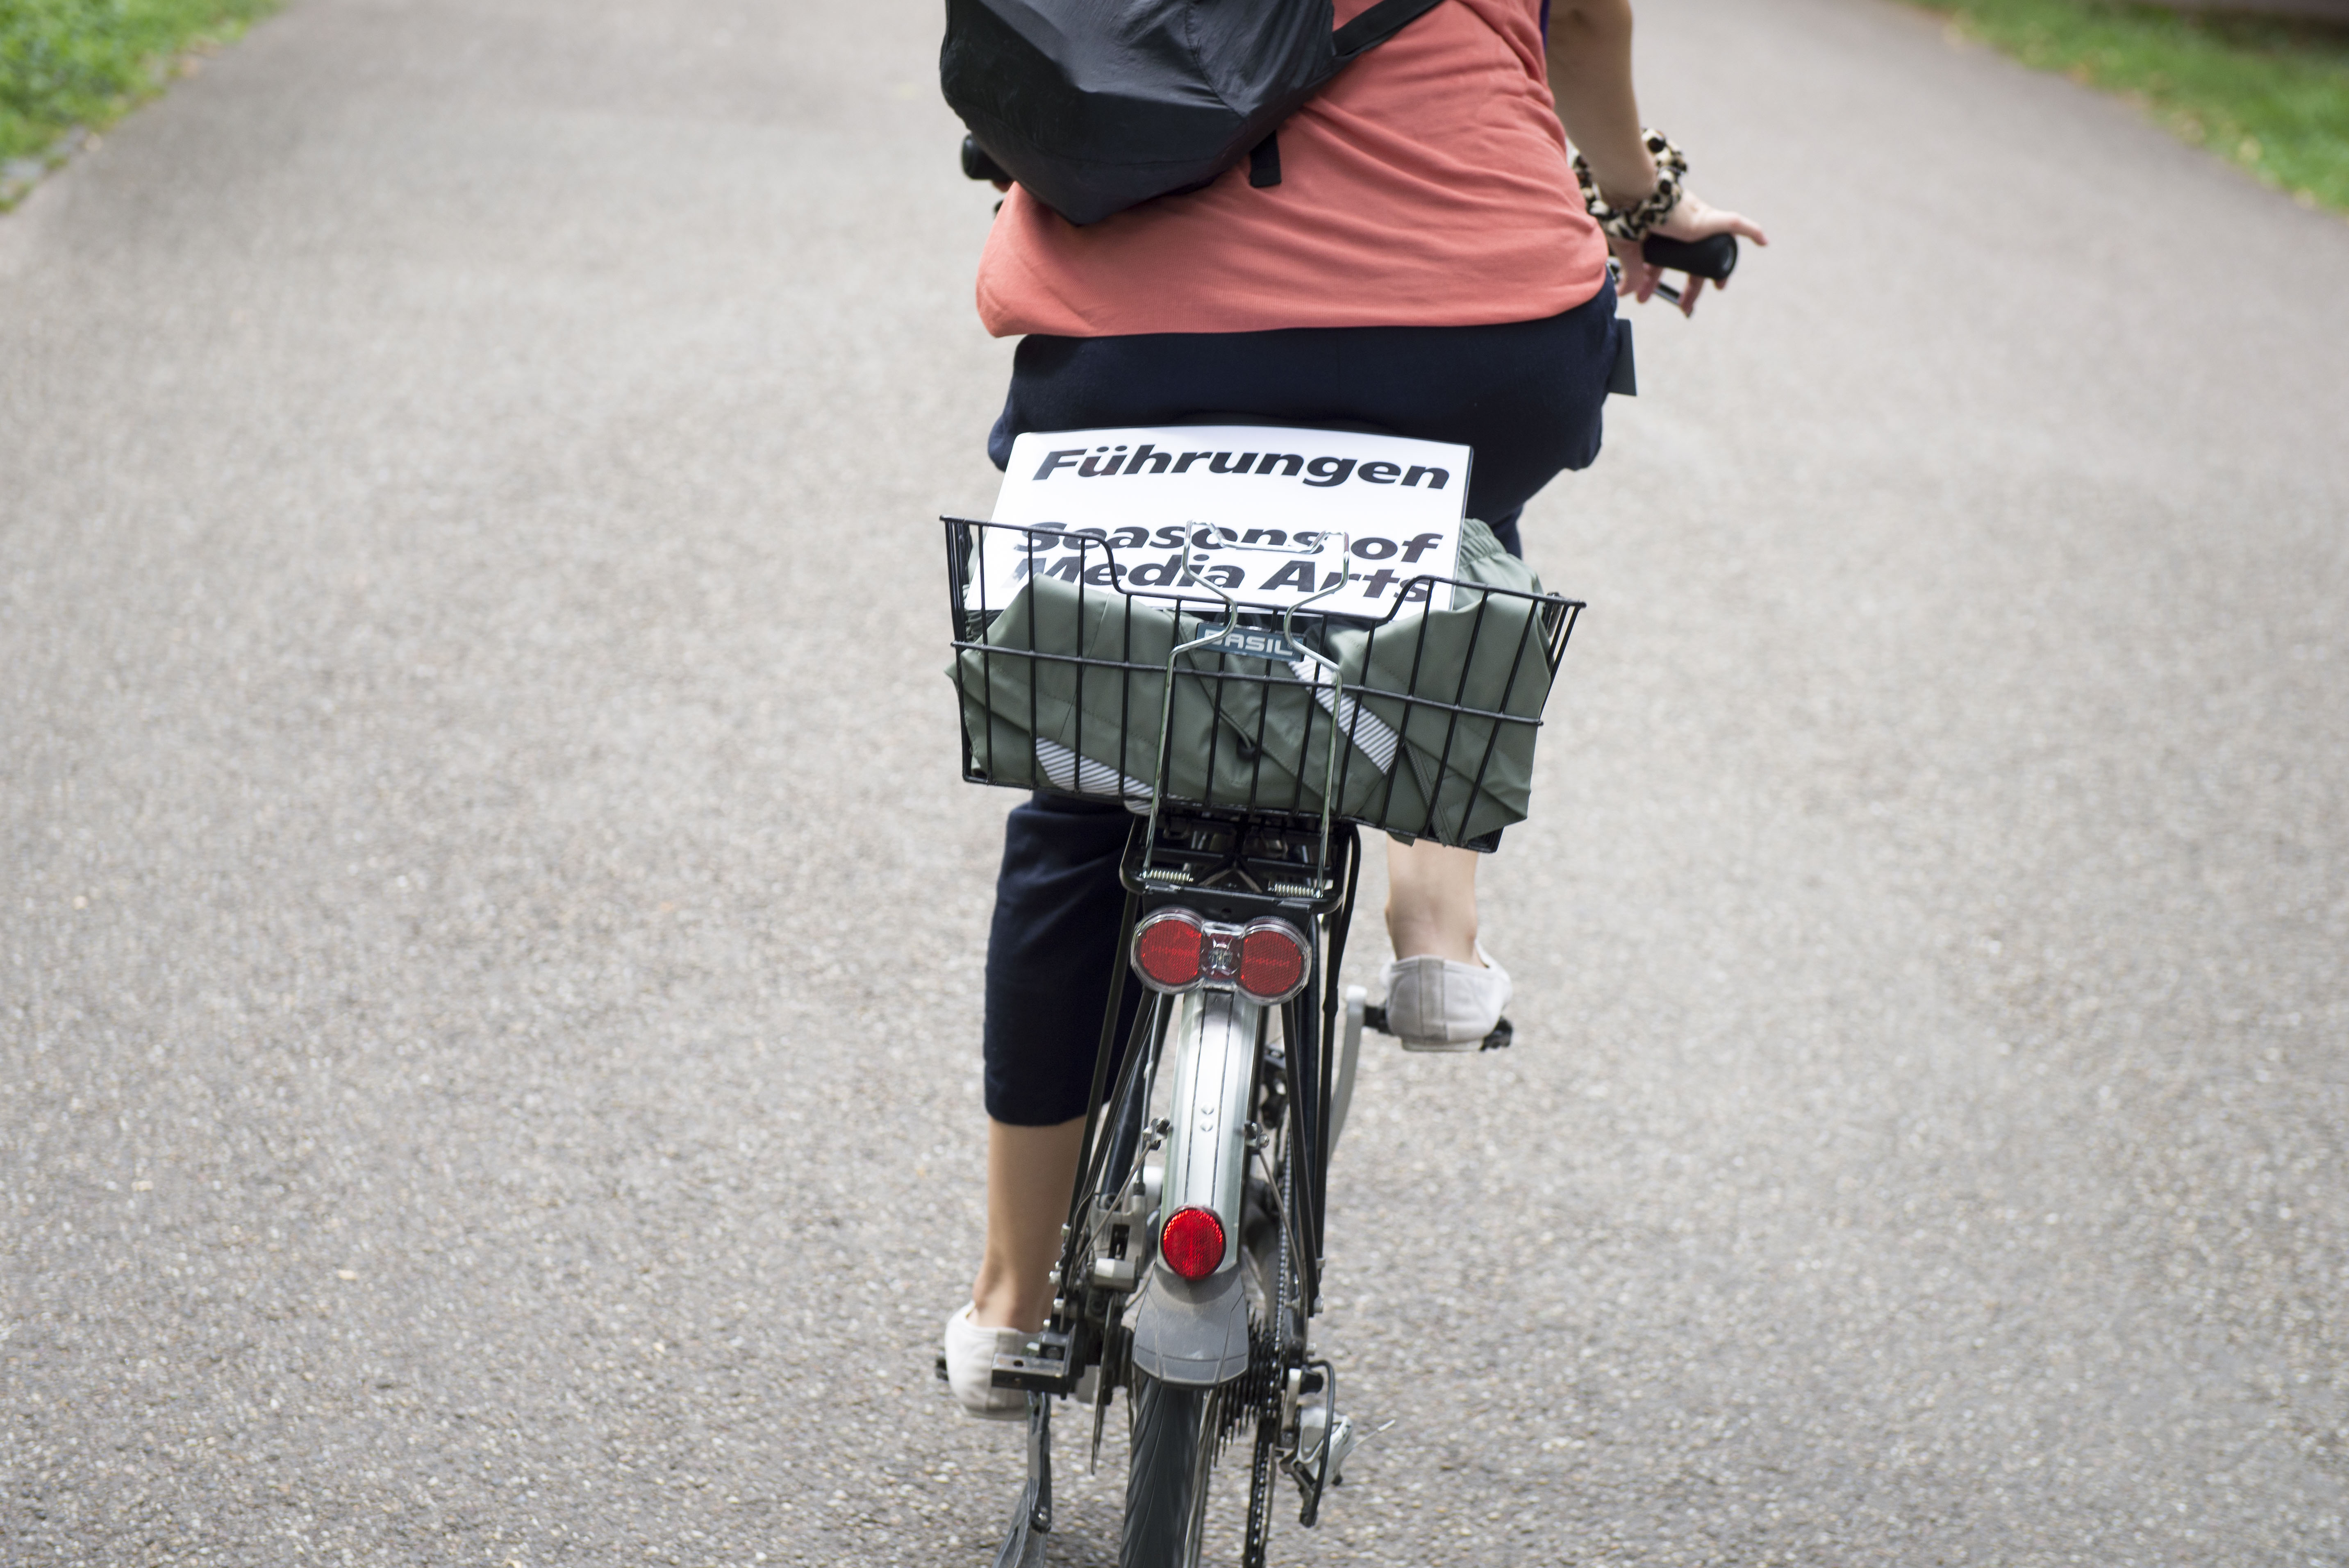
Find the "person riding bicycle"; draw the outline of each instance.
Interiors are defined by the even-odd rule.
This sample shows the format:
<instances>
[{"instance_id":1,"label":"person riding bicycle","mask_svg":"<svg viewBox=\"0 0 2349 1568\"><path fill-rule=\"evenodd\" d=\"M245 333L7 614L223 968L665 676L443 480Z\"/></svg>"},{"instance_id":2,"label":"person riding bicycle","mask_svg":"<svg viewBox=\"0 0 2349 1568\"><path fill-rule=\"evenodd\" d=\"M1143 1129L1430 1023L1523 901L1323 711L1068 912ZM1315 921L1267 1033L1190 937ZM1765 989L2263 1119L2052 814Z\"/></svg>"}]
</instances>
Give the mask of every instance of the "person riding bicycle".
<instances>
[{"instance_id":1,"label":"person riding bicycle","mask_svg":"<svg viewBox=\"0 0 2349 1568\"><path fill-rule=\"evenodd\" d=\"M1600 447L1602 406L1623 344L1608 255L1642 304L1661 282L1637 243L1644 232L1691 241L1727 232L1767 243L1757 225L1705 203L1679 185L1677 151L1642 129L1632 88L1630 0L1447 0L1340 75L1279 129L1279 182L1257 186L1242 164L1198 191L1160 198L1081 228L1014 185L991 230L979 268L977 301L990 335L1021 336L1006 402L988 445L999 469L1020 433L1202 421L1365 428L1475 449L1466 511L1516 554L1523 505L1561 470L1587 468ZM984 1047L988 1140L986 1243L971 1297L947 1322L944 1359L956 1400L976 1416L1019 1417L1026 1397L989 1386L993 1358L1042 1325L1081 1140L1123 895L1117 871L1132 818L1120 807L1039 794L1010 810L987 956ZM1511 983L1478 942L1473 851L1390 841L1386 1018L1407 1049L1471 1049L1498 1021ZM1340 25L1367 8L1367 0L1337 0ZM1691 279L1680 308L1692 312L1702 281Z\"/></svg>"}]
</instances>

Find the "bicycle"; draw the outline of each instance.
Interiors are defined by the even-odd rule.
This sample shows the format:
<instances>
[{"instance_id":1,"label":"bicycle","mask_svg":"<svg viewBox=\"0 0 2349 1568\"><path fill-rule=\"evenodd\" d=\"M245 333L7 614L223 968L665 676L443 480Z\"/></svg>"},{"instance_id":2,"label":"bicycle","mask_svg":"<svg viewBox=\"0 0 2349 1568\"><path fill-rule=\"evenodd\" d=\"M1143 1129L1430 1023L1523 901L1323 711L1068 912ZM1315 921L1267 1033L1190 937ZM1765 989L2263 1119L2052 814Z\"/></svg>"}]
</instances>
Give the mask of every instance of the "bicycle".
<instances>
[{"instance_id":1,"label":"bicycle","mask_svg":"<svg viewBox=\"0 0 2349 1568\"><path fill-rule=\"evenodd\" d=\"M1040 1564L1051 1527L1051 1418L1092 1371L1090 1462L1097 1465L1111 1398L1126 1388L1133 1430L1119 1562L1130 1568L1188 1568L1202 1559L1211 1468L1237 1436L1252 1444L1242 1563L1264 1563L1278 1477L1295 1483L1309 1529L1357 1439L1331 1365L1309 1342L1321 1298L1330 1161L1348 1115L1362 1031L1385 1020L1340 978L1358 884L1362 823L1485 850L1496 844L1495 792L1529 770L1532 737L1581 603L1433 574L1416 578L1379 621L1314 613L1351 574L1283 612L1247 609L1215 584L1191 536L1174 587L1136 587L1104 541L1067 532L945 518L966 779L1122 802L1136 815L1122 869L1126 899L1048 1326L994 1365L995 1386L1028 1391L1028 1480L998 1568ZM1129 979L1147 990L1121 1050L1115 1029ZM1017 584L988 580L1009 559ZM1483 1048L1509 1044L1505 1019Z\"/></svg>"}]
</instances>

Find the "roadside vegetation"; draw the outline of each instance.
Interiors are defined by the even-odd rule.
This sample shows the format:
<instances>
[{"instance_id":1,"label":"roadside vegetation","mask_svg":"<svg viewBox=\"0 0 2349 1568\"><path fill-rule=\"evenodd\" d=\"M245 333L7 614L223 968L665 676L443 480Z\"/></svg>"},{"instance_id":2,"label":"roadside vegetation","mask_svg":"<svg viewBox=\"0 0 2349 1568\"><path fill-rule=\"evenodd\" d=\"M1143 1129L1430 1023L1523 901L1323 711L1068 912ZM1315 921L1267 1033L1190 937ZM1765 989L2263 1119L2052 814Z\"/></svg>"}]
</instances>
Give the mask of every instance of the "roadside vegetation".
<instances>
[{"instance_id":1,"label":"roadside vegetation","mask_svg":"<svg viewBox=\"0 0 2349 1568\"><path fill-rule=\"evenodd\" d=\"M1913 0L1927 8L1950 15L1954 26L2037 67L2061 71L2081 83L2126 95L2184 139L2213 150L2305 203L2349 211L2349 26L2216 14L2193 14L2106 0Z\"/></svg>"},{"instance_id":2,"label":"roadside vegetation","mask_svg":"<svg viewBox=\"0 0 2349 1568\"><path fill-rule=\"evenodd\" d=\"M0 0L0 166L16 160L47 161L73 131L98 132L134 106L160 91L184 58L236 37L253 21L274 8L278 0ZM5 201L13 182L0 179L0 201Z\"/></svg>"}]
</instances>

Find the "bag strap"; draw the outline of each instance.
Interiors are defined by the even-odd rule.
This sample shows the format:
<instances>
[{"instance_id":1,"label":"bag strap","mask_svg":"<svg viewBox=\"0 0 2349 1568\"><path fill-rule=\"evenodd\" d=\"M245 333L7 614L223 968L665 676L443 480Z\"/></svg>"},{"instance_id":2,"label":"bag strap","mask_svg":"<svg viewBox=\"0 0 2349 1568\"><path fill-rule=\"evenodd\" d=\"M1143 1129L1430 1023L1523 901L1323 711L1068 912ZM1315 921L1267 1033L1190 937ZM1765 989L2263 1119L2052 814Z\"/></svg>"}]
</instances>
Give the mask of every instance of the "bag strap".
<instances>
[{"instance_id":1,"label":"bag strap","mask_svg":"<svg viewBox=\"0 0 2349 1568\"><path fill-rule=\"evenodd\" d=\"M1262 188L1276 186L1281 183L1281 166L1276 133L1264 138L1251 151L1249 182L1252 187Z\"/></svg>"},{"instance_id":2,"label":"bag strap","mask_svg":"<svg viewBox=\"0 0 2349 1568\"><path fill-rule=\"evenodd\" d=\"M1381 43L1434 7L1442 0L1381 0L1333 32L1332 42L1339 63L1344 64Z\"/></svg>"},{"instance_id":3,"label":"bag strap","mask_svg":"<svg viewBox=\"0 0 2349 1568\"><path fill-rule=\"evenodd\" d=\"M1337 67L1341 68L1433 8L1442 0L1380 0L1331 35ZM1266 137L1251 150L1249 184L1258 189L1280 185L1282 175L1276 133Z\"/></svg>"}]
</instances>

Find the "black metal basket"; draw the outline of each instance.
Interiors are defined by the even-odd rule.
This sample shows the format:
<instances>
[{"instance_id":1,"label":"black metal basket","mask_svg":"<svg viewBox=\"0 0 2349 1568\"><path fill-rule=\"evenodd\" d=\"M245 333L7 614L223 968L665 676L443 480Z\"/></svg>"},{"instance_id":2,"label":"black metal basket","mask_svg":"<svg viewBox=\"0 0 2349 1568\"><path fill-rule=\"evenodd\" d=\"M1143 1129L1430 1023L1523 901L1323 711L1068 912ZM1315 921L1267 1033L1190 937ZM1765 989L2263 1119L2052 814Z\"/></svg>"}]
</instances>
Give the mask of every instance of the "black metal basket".
<instances>
[{"instance_id":1,"label":"black metal basket","mask_svg":"<svg viewBox=\"0 0 2349 1568\"><path fill-rule=\"evenodd\" d=\"M1490 849L1504 825L1522 818L1543 707L1581 603L1459 578L1413 577L1381 619L1237 606L1216 583L1212 556L1188 548L1156 567L1164 583L1121 566L1109 544L1090 533L947 518L945 524L966 779L1123 804L1155 815L1160 806L1318 826L1324 844L1332 819L1453 845ZM1350 571L1332 562L1327 597Z\"/></svg>"}]
</instances>

